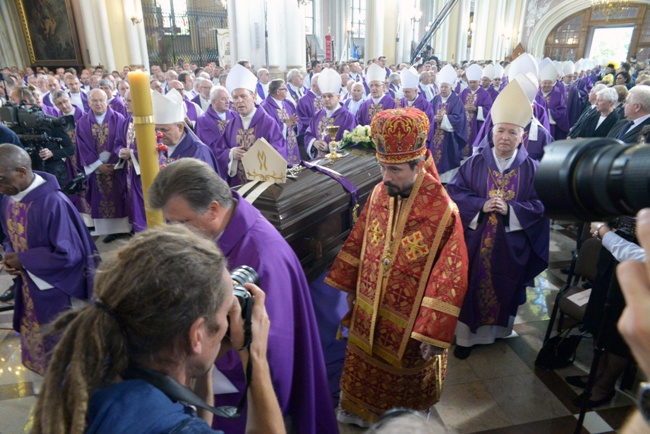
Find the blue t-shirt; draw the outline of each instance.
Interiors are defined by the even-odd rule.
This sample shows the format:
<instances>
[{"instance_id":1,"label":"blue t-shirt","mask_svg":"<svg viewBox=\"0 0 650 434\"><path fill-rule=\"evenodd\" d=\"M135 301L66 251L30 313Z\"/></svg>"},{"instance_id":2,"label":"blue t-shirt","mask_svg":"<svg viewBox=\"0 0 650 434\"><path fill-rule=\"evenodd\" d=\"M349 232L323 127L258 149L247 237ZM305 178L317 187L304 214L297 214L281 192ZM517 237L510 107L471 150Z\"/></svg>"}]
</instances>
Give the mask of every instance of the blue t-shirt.
<instances>
[{"instance_id":1,"label":"blue t-shirt","mask_svg":"<svg viewBox=\"0 0 650 434\"><path fill-rule=\"evenodd\" d=\"M164 393L144 380L127 380L94 392L90 401L87 416L88 425L86 434L139 434L143 433L155 434L224 433L212 430L204 420L198 418L193 408L170 400Z\"/></svg>"}]
</instances>

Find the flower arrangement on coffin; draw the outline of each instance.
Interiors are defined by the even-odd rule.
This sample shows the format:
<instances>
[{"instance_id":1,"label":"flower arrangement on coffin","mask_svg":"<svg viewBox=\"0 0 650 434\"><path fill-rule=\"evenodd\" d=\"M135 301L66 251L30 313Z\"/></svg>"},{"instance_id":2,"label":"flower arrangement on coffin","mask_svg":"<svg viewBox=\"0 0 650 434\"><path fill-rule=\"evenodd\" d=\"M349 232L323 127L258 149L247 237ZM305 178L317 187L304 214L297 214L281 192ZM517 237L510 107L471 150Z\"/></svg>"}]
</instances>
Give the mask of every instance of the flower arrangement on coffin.
<instances>
[{"instance_id":1,"label":"flower arrangement on coffin","mask_svg":"<svg viewBox=\"0 0 650 434\"><path fill-rule=\"evenodd\" d=\"M351 131L344 131L343 137L338 146L338 149L343 149L355 146L359 146L368 149L377 149L371 137L371 133L370 126L357 126Z\"/></svg>"}]
</instances>

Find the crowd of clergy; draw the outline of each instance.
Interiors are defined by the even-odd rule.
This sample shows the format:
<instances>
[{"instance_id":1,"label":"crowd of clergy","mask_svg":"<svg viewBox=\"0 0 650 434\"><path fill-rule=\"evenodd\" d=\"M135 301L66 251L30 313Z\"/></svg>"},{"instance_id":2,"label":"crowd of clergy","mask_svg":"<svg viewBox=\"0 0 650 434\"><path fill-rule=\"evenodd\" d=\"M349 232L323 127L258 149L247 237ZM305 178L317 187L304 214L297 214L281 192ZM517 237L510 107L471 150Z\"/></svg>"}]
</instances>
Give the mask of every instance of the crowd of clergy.
<instances>
[{"instance_id":1,"label":"crowd of clergy","mask_svg":"<svg viewBox=\"0 0 650 434\"><path fill-rule=\"evenodd\" d=\"M470 289L460 314L456 340L461 349L492 342L511 333L517 306L525 302L524 285L546 267L548 259L548 222L533 187L533 175L547 145L556 140L611 136L626 142L636 142L640 127L650 123L650 71L642 61L635 64L584 60L558 62L523 53L511 62L470 62L458 65L430 60L414 64L387 65L384 55L363 65L356 59L335 64L312 60L307 74L292 68L283 78L273 79L266 68L255 70L245 59L222 68L211 63L203 67L189 63L163 71L157 64L151 67L151 86L160 168L189 157L204 161L232 188L248 182L241 159L259 138L264 138L291 166L322 157L330 152L328 125L340 127L334 140L341 141L345 132L371 124L374 117L383 110L413 107L425 112L430 124L426 145L433 158L439 176L460 208L468 250L480 252L487 236L512 240L495 246L491 259L511 255L517 249L521 275L493 290L501 291L512 283L513 288L501 312L483 312L473 287L485 280L486 267L481 257L470 258ZM24 103L18 90L27 88L45 113L54 117L73 116L76 126L69 133L75 148L74 157L67 160L70 180L82 173L86 176L85 190L68 196L94 236L104 236L105 243L147 228L127 68L111 72L99 67L78 72L72 68L58 70L5 68L6 81L0 92L3 102ZM513 152L498 153L492 134L504 135L498 126L511 125L520 134ZM495 202L494 209L485 209L483 204L495 194L503 200L503 209ZM495 272L494 279L507 279L492 263L487 272ZM503 220L483 220L483 214L503 214ZM493 189L483 192L486 174L490 175ZM469 357L469 349L456 354L461 358ZM474 197L483 197L477 209ZM624 108L626 100L637 108Z\"/></svg>"}]
</instances>

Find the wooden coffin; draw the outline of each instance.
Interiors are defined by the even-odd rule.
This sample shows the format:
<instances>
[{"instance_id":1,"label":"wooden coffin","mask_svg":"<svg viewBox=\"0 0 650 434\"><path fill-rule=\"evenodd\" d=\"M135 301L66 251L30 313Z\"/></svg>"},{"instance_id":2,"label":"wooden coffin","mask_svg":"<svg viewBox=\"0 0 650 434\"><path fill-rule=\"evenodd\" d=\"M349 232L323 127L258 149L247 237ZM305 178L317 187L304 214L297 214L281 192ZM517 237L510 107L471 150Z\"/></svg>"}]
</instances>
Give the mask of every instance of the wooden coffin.
<instances>
[{"instance_id":1,"label":"wooden coffin","mask_svg":"<svg viewBox=\"0 0 650 434\"><path fill-rule=\"evenodd\" d=\"M295 179L287 178L286 184L273 184L262 193L253 203L284 237L296 253L309 280L313 280L330 265L349 233L352 226L351 215L351 198L349 192L337 181L315 169L305 169L298 173ZM324 160L321 165L340 173L358 188L359 200L358 215L375 185L381 181L380 170L375 157L375 152L362 149L347 150L349 155L334 161ZM273 254L272 246L269 246L268 254Z\"/></svg>"}]
</instances>

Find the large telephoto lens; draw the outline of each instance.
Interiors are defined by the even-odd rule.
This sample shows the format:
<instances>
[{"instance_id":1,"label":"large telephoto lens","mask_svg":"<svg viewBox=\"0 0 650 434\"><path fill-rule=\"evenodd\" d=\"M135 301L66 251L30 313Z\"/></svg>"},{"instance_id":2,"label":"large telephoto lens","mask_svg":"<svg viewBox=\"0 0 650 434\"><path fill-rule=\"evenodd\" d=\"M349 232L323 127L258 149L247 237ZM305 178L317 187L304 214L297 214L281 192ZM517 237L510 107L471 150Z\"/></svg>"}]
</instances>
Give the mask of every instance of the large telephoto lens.
<instances>
[{"instance_id":1,"label":"large telephoto lens","mask_svg":"<svg viewBox=\"0 0 650 434\"><path fill-rule=\"evenodd\" d=\"M611 138L582 139L558 141L547 145L544 150L544 155L535 176L535 188L545 207L546 215L555 219L589 221L605 221L621 215L633 215L642 208L650 206L650 145L630 145Z\"/></svg>"}]
</instances>

